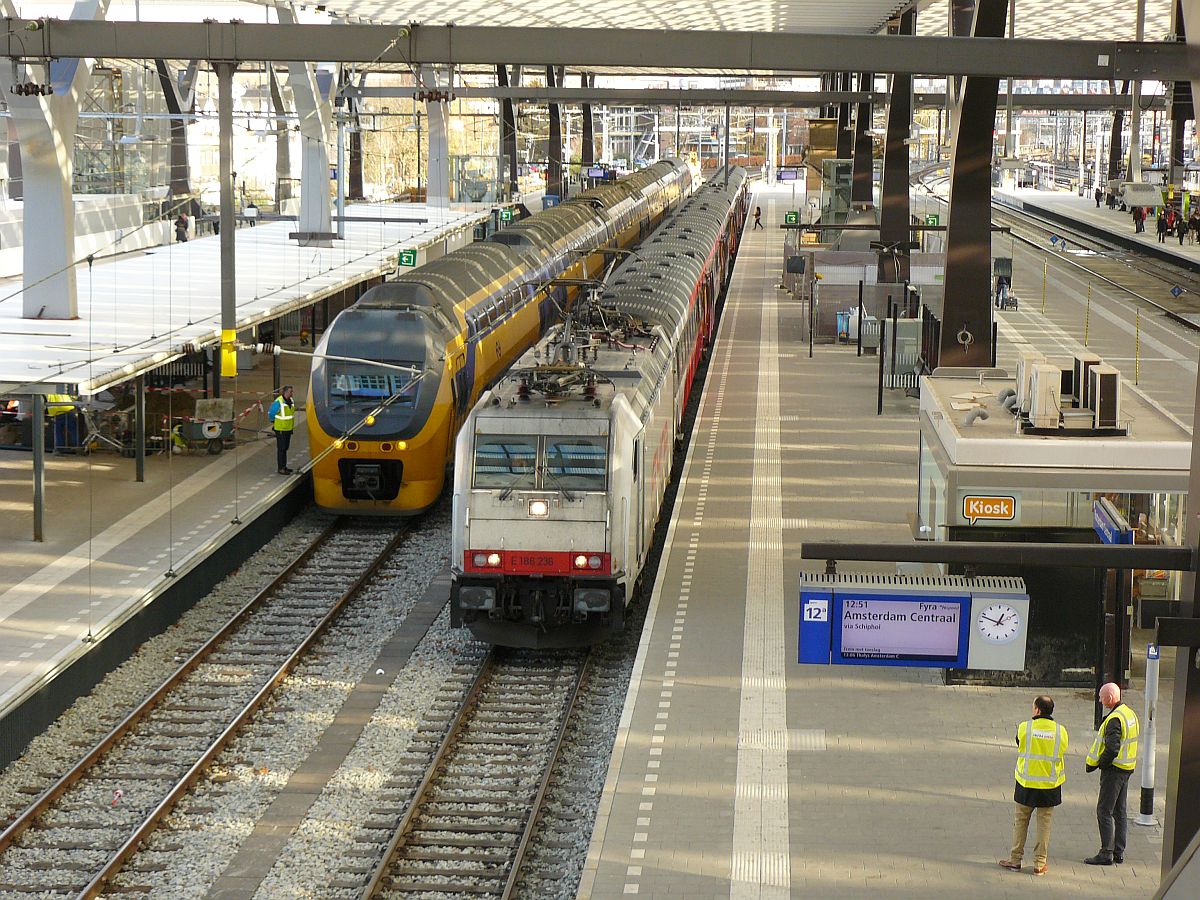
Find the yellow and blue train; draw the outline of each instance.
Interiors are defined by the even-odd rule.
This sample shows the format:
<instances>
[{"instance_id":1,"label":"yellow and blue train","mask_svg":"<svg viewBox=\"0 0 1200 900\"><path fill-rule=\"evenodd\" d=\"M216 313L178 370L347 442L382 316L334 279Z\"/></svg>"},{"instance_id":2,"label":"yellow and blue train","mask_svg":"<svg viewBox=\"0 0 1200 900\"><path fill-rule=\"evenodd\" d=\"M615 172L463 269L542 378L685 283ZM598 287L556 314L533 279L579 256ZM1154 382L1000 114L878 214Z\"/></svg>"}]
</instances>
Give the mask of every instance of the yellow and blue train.
<instances>
[{"instance_id":1,"label":"yellow and blue train","mask_svg":"<svg viewBox=\"0 0 1200 900\"><path fill-rule=\"evenodd\" d=\"M315 499L319 507L342 514L413 515L428 509L440 496L454 452L455 436L478 398L557 320L557 310L572 302L581 282L600 275L615 251L637 243L692 191L692 172L681 160L667 160L575 197L369 291L334 319L315 350L306 415Z\"/></svg>"}]
</instances>

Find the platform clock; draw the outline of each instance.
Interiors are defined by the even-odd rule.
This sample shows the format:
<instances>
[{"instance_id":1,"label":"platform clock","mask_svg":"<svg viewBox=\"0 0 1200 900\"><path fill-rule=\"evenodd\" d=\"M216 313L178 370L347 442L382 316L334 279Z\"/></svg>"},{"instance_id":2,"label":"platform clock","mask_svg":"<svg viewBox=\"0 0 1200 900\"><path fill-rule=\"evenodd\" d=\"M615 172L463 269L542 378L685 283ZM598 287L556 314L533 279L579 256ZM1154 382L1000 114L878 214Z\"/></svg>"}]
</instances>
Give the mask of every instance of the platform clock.
<instances>
[{"instance_id":1,"label":"platform clock","mask_svg":"<svg viewBox=\"0 0 1200 900\"><path fill-rule=\"evenodd\" d=\"M1017 638L1021 631L1022 623L1020 612L1010 604L1002 602L994 602L983 608L976 618L975 626L980 635L987 641L997 644L1007 643Z\"/></svg>"}]
</instances>

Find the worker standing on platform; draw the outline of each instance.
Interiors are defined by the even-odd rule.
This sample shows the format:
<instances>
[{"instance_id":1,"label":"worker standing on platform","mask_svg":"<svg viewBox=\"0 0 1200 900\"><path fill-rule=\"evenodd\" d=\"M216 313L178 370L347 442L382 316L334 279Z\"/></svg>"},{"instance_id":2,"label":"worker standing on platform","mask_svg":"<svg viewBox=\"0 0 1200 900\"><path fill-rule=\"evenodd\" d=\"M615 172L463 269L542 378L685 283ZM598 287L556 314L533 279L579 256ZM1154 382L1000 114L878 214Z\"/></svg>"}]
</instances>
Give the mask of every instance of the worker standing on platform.
<instances>
[{"instance_id":1,"label":"worker standing on platform","mask_svg":"<svg viewBox=\"0 0 1200 900\"><path fill-rule=\"evenodd\" d=\"M294 471L287 466L287 455L294 426L294 419L293 386L285 385L278 396L269 408L268 417L272 424L277 448L277 468L278 474L289 475Z\"/></svg>"},{"instance_id":2,"label":"worker standing on platform","mask_svg":"<svg viewBox=\"0 0 1200 900\"><path fill-rule=\"evenodd\" d=\"M1018 754L1015 773L1016 784L1014 798L1016 806L1014 819L1013 844L1008 858L998 861L1001 867L1016 871L1021 869L1030 818L1037 811L1037 831L1034 852L1034 875L1040 876L1046 874L1053 808L1062 804L1061 787L1065 781L1065 757L1068 747L1067 729L1052 718L1055 703L1049 695L1035 697L1032 709L1032 717L1018 725L1016 739Z\"/></svg>"},{"instance_id":3,"label":"worker standing on platform","mask_svg":"<svg viewBox=\"0 0 1200 900\"><path fill-rule=\"evenodd\" d=\"M1101 846L1097 854L1084 860L1086 864L1106 866L1123 863L1127 832L1127 793L1128 783L1136 765L1140 730L1138 719L1134 711L1122 702L1120 686L1110 682L1101 687L1098 697L1106 715L1086 757L1086 771L1091 772L1097 769L1101 771L1097 815Z\"/></svg>"},{"instance_id":4,"label":"worker standing on platform","mask_svg":"<svg viewBox=\"0 0 1200 900\"><path fill-rule=\"evenodd\" d=\"M178 242L188 242L189 219L185 213L180 213L174 223L176 240Z\"/></svg>"},{"instance_id":5,"label":"worker standing on platform","mask_svg":"<svg viewBox=\"0 0 1200 900\"><path fill-rule=\"evenodd\" d=\"M761 220L761 207L756 206L754 213L754 218L753 229L764 229Z\"/></svg>"}]
</instances>

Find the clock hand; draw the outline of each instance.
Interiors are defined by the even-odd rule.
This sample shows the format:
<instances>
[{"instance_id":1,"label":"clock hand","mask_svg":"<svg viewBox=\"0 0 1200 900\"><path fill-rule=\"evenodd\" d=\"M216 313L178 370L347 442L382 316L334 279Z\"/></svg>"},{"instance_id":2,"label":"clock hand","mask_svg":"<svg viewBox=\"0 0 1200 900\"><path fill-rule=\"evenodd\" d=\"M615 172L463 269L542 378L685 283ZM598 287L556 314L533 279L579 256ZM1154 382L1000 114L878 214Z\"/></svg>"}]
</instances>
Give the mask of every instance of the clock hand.
<instances>
[{"instance_id":1,"label":"clock hand","mask_svg":"<svg viewBox=\"0 0 1200 900\"><path fill-rule=\"evenodd\" d=\"M1003 624L1003 617L999 620L995 620L988 617L982 614L981 617L990 622L999 626Z\"/></svg>"}]
</instances>

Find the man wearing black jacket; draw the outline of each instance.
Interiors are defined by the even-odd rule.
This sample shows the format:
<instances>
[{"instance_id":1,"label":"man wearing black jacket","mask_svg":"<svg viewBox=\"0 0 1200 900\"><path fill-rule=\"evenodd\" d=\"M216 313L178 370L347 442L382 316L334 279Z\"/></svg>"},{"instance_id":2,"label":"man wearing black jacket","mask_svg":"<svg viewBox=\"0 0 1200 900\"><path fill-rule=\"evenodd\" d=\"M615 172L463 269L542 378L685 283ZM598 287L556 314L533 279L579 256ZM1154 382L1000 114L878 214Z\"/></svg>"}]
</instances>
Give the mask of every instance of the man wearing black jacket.
<instances>
[{"instance_id":1,"label":"man wearing black jacket","mask_svg":"<svg viewBox=\"0 0 1200 900\"><path fill-rule=\"evenodd\" d=\"M1136 713L1122 702L1120 687L1114 683L1107 683L1100 688L1099 699L1106 714L1093 742L1086 761L1086 772L1100 770L1100 786L1097 807L1097 817L1102 849L1097 854L1084 860L1086 864L1104 866L1123 863L1127 834L1127 813L1126 808L1128 783L1136 765L1140 728Z\"/></svg>"}]
</instances>

